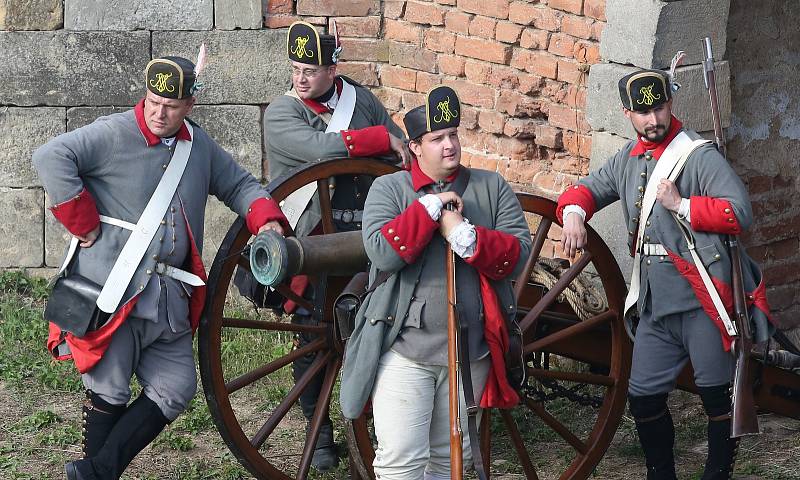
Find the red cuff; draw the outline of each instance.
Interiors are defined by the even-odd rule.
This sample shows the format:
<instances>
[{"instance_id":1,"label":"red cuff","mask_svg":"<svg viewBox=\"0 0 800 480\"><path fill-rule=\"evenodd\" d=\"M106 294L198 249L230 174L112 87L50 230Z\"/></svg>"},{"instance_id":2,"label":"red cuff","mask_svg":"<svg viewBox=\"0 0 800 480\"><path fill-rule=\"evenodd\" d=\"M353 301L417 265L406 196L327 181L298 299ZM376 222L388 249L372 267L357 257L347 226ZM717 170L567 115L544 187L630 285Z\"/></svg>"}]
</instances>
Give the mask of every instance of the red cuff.
<instances>
[{"instance_id":1,"label":"red cuff","mask_svg":"<svg viewBox=\"0 0 800 480\"><path fill-rule=\"evenodd\" d=\"M84 188L80 193L71 199L53 206L49 209L53 214L66 228L70 233L76 236L84 236L95 229L99 224L99 216L94 199L90 193Z\"/></svg>"},{"instance_id":2,"label":"red cuff","mask_svg":"<svg viewBox=\"0 0 800 480\"><path fill-rule=\"evenodd\" d=\"M691 226L693 230L698 231L726 234L738 235L742 230L737 218L729 201L711 197L697 196L692 196L690 200L690 212Z\"/></svg>"},{"instance_id":3,"label":"red cuff","mask_svg":"<svg viewBox=\"0 0 800 480\"><path fill-rule=\"evenodd\" d=\"M516 266L520 253L520 244L518 239L510 234L496 230L492 230L481 226L475 226L477 239L475 253L465 261L492 280L500 280L510 275Z\"/></svg>"},{"instance_id":4,"label":"red cuff","mask_svg":"<svg viewBox=\"0 0 800 480\"><path fill-rule=\"evenodd\" d=\"M260 228L264 225L272 221L278 221L285 231L289 231L290 227L288 221L276 202L273 199L261 197L252 202L248 210L246 221L248 228L252 235L257 235Z\"/></svg>"},{"instance_id":5,"label":"red cuff","mask_svg":"<svg viewBox=\"0 0 800 480\"><path fill-rule=\"evenodd\" d=\"M367 157L380 155L390 152L390 146L389 133L386 127L382 125L378 125L356 130L344 130L340 132L350 157Z\"/></svg>"},{"instance_id":6,"label":"red cuff","mask_svg":"<svg viewBox=\"0 0 800 480\"><path fill-rule=\"evenodd\" d=\"M422 252L430 241L435 231L439 228L439 224L432 219L423 205L418 201L414 201L408 208L381 228L381 233L399 256L408 264L413 263Z\"/></svg>"},{"instance_id":7,"label":"red cuff","mask_svg":"<svg viewBox=\"0 0 800 480\"><path fill-rule=\"evenodd\" d=\"M569 187L559 196L556 214L558 222L563 225L563 211L566 206L571 205L576 205L581 207L586 213L585 221L588 221L593 215L596 209L595 201L589 188L583 185L574 185Z\"/></svg>"}]
</instances>

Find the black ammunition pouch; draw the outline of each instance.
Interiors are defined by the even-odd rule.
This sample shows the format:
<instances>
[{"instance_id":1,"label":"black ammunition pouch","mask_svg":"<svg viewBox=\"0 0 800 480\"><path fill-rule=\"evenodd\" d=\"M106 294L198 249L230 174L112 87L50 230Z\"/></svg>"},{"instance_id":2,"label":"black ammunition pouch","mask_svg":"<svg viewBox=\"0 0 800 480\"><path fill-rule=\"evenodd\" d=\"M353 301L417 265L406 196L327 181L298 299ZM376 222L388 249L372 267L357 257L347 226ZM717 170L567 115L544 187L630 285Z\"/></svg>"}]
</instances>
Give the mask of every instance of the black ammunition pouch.
<instances>
[{"instance_id":1,"label":"black ammunition pouch","mask_svg":"<svg viewBox=\"0 0 800 480\"><path fill-rule=\"evenodd\" d=\"M58 326L62 331L69 332L78 337L83 337L86 333L97 330L107 322L111 315L99 309L96 303L102 289L100 285L82 276L75 274L70 274L57 279L48 298L45 309L44 318Z\"/></svg>"}]
</instances>

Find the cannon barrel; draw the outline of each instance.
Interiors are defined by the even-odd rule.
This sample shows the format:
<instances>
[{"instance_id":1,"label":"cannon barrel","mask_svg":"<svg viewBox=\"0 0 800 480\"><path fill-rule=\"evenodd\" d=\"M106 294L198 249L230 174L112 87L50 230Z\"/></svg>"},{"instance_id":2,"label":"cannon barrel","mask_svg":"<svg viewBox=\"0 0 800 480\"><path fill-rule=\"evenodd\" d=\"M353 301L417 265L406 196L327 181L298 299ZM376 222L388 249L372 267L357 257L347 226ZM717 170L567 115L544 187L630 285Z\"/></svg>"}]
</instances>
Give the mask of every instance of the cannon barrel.
<instances>
[{"instance_id":1,"label":"cannon barrel","mask_svg":"<svg viewBox=\"0 0 800 480\"><path fill-rule=\"evenodd\" d=\"M252 272L258 282L267 286L275 286L293 276L303 274L313 275L317 274L336 275L353 275L368 268L368 258L364 248L360 231L342 232L329 234L300 237L283 237L272 230L268 230L257 235L250 248L250 263Z\"/></svg>"}]
</instances>

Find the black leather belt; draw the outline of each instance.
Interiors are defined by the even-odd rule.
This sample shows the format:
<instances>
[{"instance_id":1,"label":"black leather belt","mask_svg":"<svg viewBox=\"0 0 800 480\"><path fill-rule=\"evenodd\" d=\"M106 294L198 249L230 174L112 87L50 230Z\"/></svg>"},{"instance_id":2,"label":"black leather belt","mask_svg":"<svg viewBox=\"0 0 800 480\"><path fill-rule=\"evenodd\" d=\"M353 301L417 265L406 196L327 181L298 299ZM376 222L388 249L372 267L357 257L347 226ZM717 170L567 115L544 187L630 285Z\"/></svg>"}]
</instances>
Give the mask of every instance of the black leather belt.
<instances>
[{"instance_id":1,"label":"black leather belt","mask_svg":"<svg viewBox=\"0 0 800 480\"><path fill-rule=\"evenodd\" d=\"M363 210L337 209L333 209L332 212L333 219L347 223L358 223L362 222L363 214Z\"/></svg>"}]
</instances>

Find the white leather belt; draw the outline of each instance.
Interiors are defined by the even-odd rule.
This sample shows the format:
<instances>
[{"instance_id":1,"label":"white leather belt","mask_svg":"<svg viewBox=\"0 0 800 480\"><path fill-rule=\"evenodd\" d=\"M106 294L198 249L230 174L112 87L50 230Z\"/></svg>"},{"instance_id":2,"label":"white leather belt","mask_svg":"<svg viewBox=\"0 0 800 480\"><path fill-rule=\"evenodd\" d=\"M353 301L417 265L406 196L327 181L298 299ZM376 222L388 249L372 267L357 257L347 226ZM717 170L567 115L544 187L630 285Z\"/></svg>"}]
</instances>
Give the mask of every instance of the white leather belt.
<instances>
[{"instance_id":1,"label":"white leather belt","mask_svg":"<svg viewBox=\"0 0 800 480\"><path fill-rule=\"evenodd\" d=\"M667 256L668 254L665 248L662 244L644 243L640 245L639 251L642 255L647 256Z\"/></svg>"},{"instance_id":2,"label":"white leather belt","mask_svg":"<svg viewBox=\"0 0 800 480\"><path fill-rule=\"evenodd\" d=\"M205 284L201 278L196 275L173 266L158 262L155 267L155 272L160 275L167 276L193 286L197 287Z\"/></svg>"}]
</instances>

